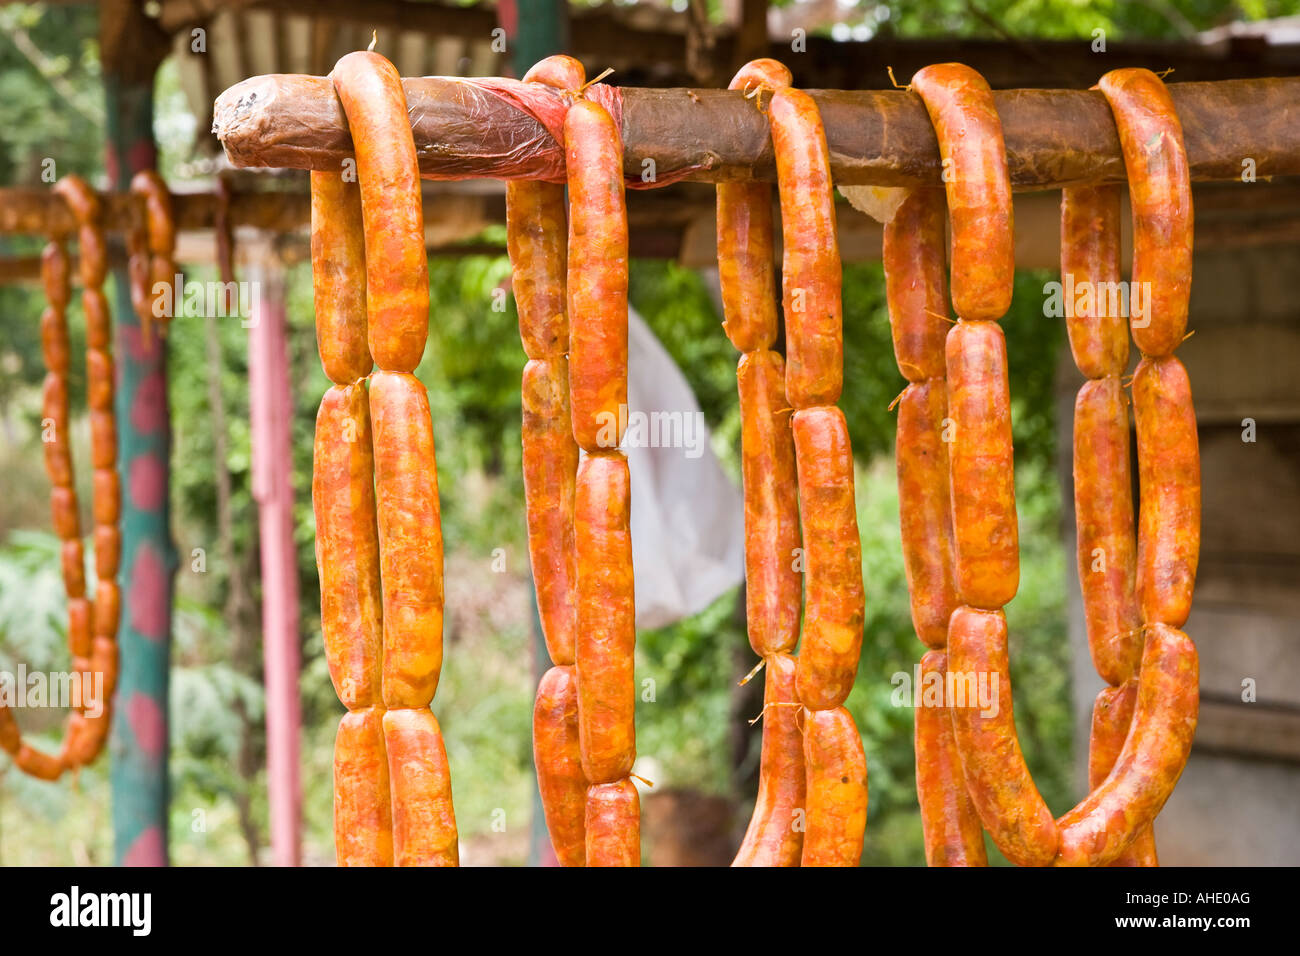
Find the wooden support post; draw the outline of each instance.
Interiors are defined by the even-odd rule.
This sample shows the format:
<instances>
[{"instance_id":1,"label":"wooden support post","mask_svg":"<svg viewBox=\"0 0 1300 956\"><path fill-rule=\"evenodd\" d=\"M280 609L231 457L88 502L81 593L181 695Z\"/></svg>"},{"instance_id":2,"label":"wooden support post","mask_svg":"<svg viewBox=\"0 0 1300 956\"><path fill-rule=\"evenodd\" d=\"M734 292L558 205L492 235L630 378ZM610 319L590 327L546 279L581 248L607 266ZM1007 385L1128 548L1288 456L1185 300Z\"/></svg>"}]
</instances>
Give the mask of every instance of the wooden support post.
<instances>
[{"instance_id":1,"label":"wooden support post","mask_svg":"<svg viewBox=\"0 0 1300 956\"><path fill-rule=\"evenodd\" d=\"M292 471L292 403L288 363L283 265L269 247L263 254L254 253L244 278L251 283L256 306L249 320L249 373L252 438L253 491L258 507L262 586L262 619L268 775L272 861L275 866L301 865L300 702L299 698L300 648L298 582L294 536Z\"/></svg>"}]
</instances>

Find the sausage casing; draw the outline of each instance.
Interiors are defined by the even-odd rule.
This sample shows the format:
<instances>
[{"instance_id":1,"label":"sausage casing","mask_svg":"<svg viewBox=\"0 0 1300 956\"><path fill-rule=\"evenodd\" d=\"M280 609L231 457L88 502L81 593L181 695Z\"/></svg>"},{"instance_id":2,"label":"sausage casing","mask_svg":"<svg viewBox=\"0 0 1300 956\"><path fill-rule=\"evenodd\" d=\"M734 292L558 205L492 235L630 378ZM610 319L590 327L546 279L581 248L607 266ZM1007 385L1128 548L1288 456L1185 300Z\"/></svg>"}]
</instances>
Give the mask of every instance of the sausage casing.
<instances>
[{"instance_id":1,"label":"sausage casing","mask_svg":"<svg viewBox=\"0 0 1300 956\"><path fill-rule=\"evenodd\" d=\"M867 766L860 736L848 711L843 706L821 711L803 710L804 736L804 755L807 778L806 823L801 861L803 867L851 867L859 864L863 846L868 804Z\"/></svg>"}]
</instances>

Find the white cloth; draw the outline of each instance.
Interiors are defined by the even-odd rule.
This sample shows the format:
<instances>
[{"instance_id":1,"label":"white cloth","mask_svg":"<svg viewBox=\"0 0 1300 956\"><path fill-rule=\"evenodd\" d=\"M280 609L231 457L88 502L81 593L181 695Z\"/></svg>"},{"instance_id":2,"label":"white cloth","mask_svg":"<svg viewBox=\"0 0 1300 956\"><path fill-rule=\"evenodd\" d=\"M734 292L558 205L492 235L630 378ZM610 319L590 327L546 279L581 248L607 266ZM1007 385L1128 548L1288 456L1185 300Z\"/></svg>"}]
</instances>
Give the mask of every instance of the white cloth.
<instances>
[{"instance_id":1,"label":"white cloth","mask_svg":"<svg viewBox=\"0 0 1300 956\"><path fill-rule=\"evenodd\" d=\"M627 428L622 446L629 460L636 619L638 629L654 629L697 613L744 579L744 522L742 498L713 453L698 403L682 372L640 316L629 308L629 367Z\"/></svg>"}]
</instances>

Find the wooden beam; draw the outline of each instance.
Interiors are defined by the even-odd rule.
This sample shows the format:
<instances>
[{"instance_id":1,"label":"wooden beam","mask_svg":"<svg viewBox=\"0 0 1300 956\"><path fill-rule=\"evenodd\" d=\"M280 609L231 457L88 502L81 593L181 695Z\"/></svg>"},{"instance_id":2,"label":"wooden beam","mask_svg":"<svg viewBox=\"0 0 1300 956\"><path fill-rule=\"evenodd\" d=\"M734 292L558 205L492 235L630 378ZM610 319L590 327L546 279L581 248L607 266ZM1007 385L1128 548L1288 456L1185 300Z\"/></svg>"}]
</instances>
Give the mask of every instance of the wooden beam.
<instances>
[{"instance_id":1,"label":"wooden beam","mask_svg":"<svg viewBox=\"0 0 1300 956\"><path fill-rule=\"evenodd\" d=\"M720 90L617 88L605 92L620 103L625 174L635 182L651 160L660 184L680 179L714 182L775 178L767 120L742 93ZM540 178L552 171L559 147L537 120L494 93L466 96L468 81L441 76L404 79L422 174L431 179ZM1192 177L1199 181L1240 179L1245 157L1254 160L1256 177L1300 174L1300 125L1293 121L1293 105L1300 97L1300 78L1170 84L1170 91L1182 121ZM327 79L297 75L273 75L249 78L225 91L216 102L213 127L234 166L333 169L351 153L351 139L338 101ZM1082 182L1125 182L1125 170L1110 109L1099 91L1009 90L994 94L1003 125L1012 184L1020 190L1051 189ZM824 118L836 184L940 185L941 164L933 129L918 96L904 91L812 91ZM535 142L538 148L521 157L520 143Z\"/></svg>"}]
</instances>

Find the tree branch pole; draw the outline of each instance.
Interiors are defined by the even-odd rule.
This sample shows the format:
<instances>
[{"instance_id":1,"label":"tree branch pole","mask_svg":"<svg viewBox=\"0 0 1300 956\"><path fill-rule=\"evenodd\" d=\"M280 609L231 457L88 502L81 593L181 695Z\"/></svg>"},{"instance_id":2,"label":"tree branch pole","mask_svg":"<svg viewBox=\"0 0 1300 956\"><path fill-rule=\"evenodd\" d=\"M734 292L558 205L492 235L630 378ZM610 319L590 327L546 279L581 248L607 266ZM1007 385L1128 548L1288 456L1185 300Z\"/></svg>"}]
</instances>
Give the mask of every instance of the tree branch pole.
<instances>
[{"instance_id":1,"label":"tree branch pole","mask_svg":"<svg viewBox=\"0 0 1300 956\"><path fill-rule=\"evenodd\" d=\"M740 91L620 88L625 175L637 182L652 159L656 186L680 179L710 182L774 179L775 168L766 119ZM543 179L559 147L541 123L500 95L484 92L470 80L441 77L403 79L422 175L432 179ZM1181 120L1193 181L1238 180L1247 167L1259 178L1300 173L1300 124L1294 121L1294 104L1300 97L1300 77L1169 84ZM228 89L215 102L214 129L235 166L334 169L352 153L351 138L340 106L326 77L280 74L252 77ZM1018 190L1047 190L1080 183L1124 183L1125 171L1112 115L1101 93L1085 90L1007 90L994 93L1003 125L1012 184ZM904 91L809 91L822 110L837 185L940 186L942 165L932 127L918 96ZM493 80L498 88L514 93L513 81ZM520 91L525 101L537 91Z\"/></svg>"}]
</instances>

